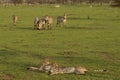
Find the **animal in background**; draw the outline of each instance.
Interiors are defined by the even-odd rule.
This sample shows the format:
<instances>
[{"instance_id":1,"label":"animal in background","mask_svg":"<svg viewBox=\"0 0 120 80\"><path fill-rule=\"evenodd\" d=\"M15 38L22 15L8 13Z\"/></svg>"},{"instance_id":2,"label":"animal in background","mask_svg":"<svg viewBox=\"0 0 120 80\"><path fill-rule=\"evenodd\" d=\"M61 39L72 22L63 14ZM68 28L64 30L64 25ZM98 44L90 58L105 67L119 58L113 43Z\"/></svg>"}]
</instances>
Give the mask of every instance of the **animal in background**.
<instances>
[{"instance_id":1,"label":"animal in background","mask_svg":"<svg viewBox=\"0 0 120 80\"><path fill-rule=\"evenodd\" d=\"M57 19L56 27L59 26L61 26L62 23L64 27L66 24L66 20L67 16L65 12L63 16L58 16Z\"/></svg>"},{"instance_id":2,"label":"animal in background","mask_svg":"<svg viewBox=\"0 0 120 80\"><path fill-rule=\"evenodd\" d=\"M15 15L13 15L13 24L15 27L18 19L19 18Z\"/></svg>"},{"instance_id":3,"label":"animal in background","mask_svg":"<svg viewBox=\"0 0 120 80\"><path fill-rule=\"evenodd\" d=\"M45 29L44 24L45 26L45 21L44 21L41 19L40 18L37 22L37 30L41 30Z\"/></svg>"},{"instance_id":4,"label":"animal in background","mask_svg":"<svg viewBox=\"0 0 120 80\"><path fill-rule=\"evenodd\" d=\"M34 19L34 29L37 29L38 24L37 23L39 19L40 18L36 17Z\"/></svg>"},{"instance_id":5,"label":"animal in background","mask_svg":"<svg viewBox=\"0 0 120 80\"><path fill-rule=\"evenodd\" d=\"M46 15L41 19L46 22L44 23L47 24L47 28L50 29L52 29L53 19L51 16Z\"/></svg>"},{"instance_id":6,"label":"animal in background","mask_svg":"<svg viewBox=\"0 0 120 80\"><path fill-rule=\"evenodd\" d=\"M35 18L34 23L34 28L40 30L41 30L45 29L45 25L47 25L47 29L52 29L53 18L50 16L46 15L40 18L41 19Z\"/></svg>"}]
</instances>

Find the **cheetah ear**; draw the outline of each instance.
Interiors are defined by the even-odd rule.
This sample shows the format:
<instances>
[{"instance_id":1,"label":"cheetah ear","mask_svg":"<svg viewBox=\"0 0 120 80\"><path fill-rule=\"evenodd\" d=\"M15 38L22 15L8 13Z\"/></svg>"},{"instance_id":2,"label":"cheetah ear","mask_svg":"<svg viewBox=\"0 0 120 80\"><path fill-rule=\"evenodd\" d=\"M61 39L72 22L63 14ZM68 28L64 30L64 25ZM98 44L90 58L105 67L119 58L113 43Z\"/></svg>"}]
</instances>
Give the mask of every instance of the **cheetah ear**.
<instances>
[{"instance_id":1,"label":"cheetah ear","mask_svg":"<svg viewBox=\"0 0 120 80\"><path fill-rule=\"evenodd\" d=\"M43 61L50 61L50 58L49 57L45 57L44 59L43 57Z\"/></svg>"}]
</instances>

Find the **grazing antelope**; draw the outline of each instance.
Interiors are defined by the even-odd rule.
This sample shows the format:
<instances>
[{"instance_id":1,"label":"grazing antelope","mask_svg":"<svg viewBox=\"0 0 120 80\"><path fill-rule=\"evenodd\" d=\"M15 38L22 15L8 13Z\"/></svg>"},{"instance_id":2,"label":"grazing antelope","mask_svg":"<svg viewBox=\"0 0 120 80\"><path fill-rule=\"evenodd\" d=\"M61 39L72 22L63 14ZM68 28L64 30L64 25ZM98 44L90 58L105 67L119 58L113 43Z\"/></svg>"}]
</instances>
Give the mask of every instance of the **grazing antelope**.
<instances>
[{"instance_id":1,"label":"grazing antelope","mask_svg":"<svg viewBox=\"0 0 120 80\"><path fill-rule=\"evenodd\" d=\"M66 13L64 13L64 16L58 16L57 19L56 28L59 24L60 27L62 23L64 27L66 24Z\"/></svg>"},{"instance_id":2,"label":"grazing antelope","mask_svg":"<svg viewBox=\"0 0 120 80\"><path fill-rule=\"evenodd\" d=\"M34 29L37 29L38 24L37 23L39 19L40 18L36 17L34 19Z\"/></svg>"},{"instance_id":3,"label":"grazing antelope","mask_svg":"<svg viewBox=\"0 0 120 80\"><path fill-rule=\"evenodd\" d=\"M13 15L13 23L15 27L16 25L16 21L17 23L18 17L15 15Z\"/></svg>"},{"instance_id":4,"label":"grazing antelope","mask_svg":"<svg viewBox=\"0 0 120 80\"><path fill-rule=\"evenodd\" d=\"M38 30L42 30L46 28L44 28L45 23L46 22L41 19L40 18L37 22L37 28Z\"/></svg>"},{"instance_id":5,"label":"grazing antelope","mask_svg":"<svg viewBox=\"0 0 120 80\"><path fill-rule=\"evenodd\" d=\"M50 16L47 15L43 17L42 20L46 22L44 23L47 24L48 29L51 29L52 28L53 18Z\"/></svg>"},{"instance_id":6,"label":"grazing antelope","mask_svg":"<svg viewBox=\"0 0 120 80\"><path fill-rule=\"evenodd\" d=\"M51 29L52 28L53 18L47 15L41 18L37 21L37 28L38 30L45 29L45 24L47 24L48 29Z\"/></svg>"}]
</instances>

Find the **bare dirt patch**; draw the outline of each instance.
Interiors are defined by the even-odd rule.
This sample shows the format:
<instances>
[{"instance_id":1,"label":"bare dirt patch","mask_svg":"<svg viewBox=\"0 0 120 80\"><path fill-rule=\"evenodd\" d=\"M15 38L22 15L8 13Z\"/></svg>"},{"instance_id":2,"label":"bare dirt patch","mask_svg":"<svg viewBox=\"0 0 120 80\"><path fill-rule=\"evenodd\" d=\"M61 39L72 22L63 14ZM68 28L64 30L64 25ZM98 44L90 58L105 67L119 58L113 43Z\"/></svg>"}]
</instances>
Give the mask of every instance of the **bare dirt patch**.
<instances>
[{"instance_id":1,"label":"bare dirt patch","mask_svg":"<svg viewBox=\"0 0 120 80\"><path fill-rule=\"evenodd\" d=\"M1 80L12 80L16 77L14 75L10 74L5 74L0 76Z\"/></svg>"}]
</instances>

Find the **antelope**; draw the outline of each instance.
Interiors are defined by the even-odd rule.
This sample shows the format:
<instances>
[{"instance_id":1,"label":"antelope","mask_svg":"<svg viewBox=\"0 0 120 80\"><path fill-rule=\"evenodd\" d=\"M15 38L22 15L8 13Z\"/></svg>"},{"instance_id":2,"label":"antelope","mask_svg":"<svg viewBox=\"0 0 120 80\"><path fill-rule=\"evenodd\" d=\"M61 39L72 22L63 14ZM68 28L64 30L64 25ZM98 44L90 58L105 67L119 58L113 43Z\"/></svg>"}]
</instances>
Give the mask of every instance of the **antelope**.
<instances>
[{"instance_id":1,"label":"antelope","mask_svg":"<svg viewBox=\"0 0 120 80\"><path fill-rule=\"evenodd\" d=\"M56 28L59 24L60 27L62 23L64 27L66 24L66 13L64 13L64 16L58 16L57 19Z\"/></svg>"},{"instance_id":2,"label":"antelope","mask_svg":"<svg viewBox=\"0 0 120 80\"><path fill-rule=\"evenodd\" d=\"M45 29L45 23L47 25L48 29L51 29L52 28L53 18L47 15L41 18L37 21L37 29L42 30L40 29Z\"/></svg>"},{"instance_id":3,"label":"antelope","mask_svg":"<svg viewBox=\"0 0 120 80\"><path fill-rule=\"evenodd\" d=\"M16 25L16 21L17 23L18 17L15 15L13 15L13 23L15 27Z\"/></svg>"},{"instance_id":4,"label":"antelope","mask_svg":"<svg viewBox=\"0 0 120 80\"><path fill-rule=\"evenodd\" d=\"M40 18L36 17L34 19L34 29L37 29L38 24L37 23L39 19Z\"/></svg>"},{"instance_id":5,"label":"antelope","mask_svg":"<svg viewBox=\"0 0 120 80\"><path fill-rule=\"evenodd\" d=\"M52 28L53 18L50 16L46 15L41 19L46 22L44 23L47 24L48 29L51 29Z\"/></svg>"},{"instance_id":6,"label":"antelope","mask_svg":"<svg viewBox=\"0 0 120 80\"><path fill-rule=\"evenodd\" d=\"M37 29L39 30L46 29L44 27L45 23L46 22L41 19L40 18L37 22Z\"/></svg>"}]
</instances>

